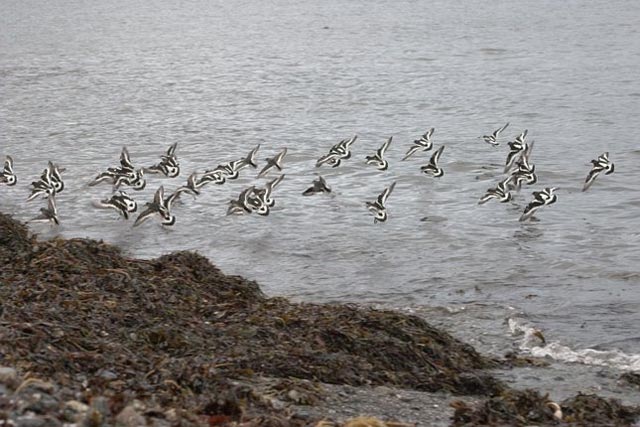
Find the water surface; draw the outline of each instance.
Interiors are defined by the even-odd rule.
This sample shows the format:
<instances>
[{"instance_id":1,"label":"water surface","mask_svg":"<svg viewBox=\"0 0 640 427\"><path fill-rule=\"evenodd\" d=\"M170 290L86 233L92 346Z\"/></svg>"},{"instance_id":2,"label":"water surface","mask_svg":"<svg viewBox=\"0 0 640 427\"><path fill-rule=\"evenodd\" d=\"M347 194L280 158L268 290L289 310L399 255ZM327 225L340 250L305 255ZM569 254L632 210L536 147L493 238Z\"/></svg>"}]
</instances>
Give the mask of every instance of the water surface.
<instances>
[{"instance_id":1,"label":"water surface","mask_svg":"<svg viewBox=\"0 0 640 427\"><path fill-rule=\"evenodd\" d=\"M639 176L640 146L634 132L640 106L640 38L637 28L640 4L633 1L470 1L457 4L445 1L365 1L285 2L159 1L50 2L5 0L0 18L0 155L12 154L20 185L0 188L0 209L25 220L37 215L39 202L25 202L28 183L39 175L49 158L66 168L67 189L57 198L62 224L57 230L37 224L32 229L44 236L86 236L116 243L133 256L153 257L179 249L198 250L227 272L256 279L267 293L309 301L347 301L381 305L417 311L484 349L502 355L514 341L506 319L514 318L543 330L548 340L575 349L619 350L631 358L626 365L602 356L609 365L638 370L640 307L640 181ZM127 145L136 165L151 165L175 141L183 170L179 180L150 177L147 190L134 196L143 204L161 184L171 191L190 174L242 156L259 142L261 159L287 147L286 178L276 192L277 206L269 217L225 217L227 201L256 180L254 171L244 171L240 180L220 187L209 186L198 200L187 198L174 209L179 221L171 230L149 223L135 229L111 212L92 210L90 201L110 196L109 186L85 187L98 171L116 164L121 147ZM510 121L505 137L513 138L525 128L535 143L534 158L540 183L521 192L511 204L477 206L477 199L500 178L507 146L491 147L476 138ZM447 145L441 160L446 175L438 180L419 174L429 153L400 162L412 140L433 126L435 146ZM539 212L539 221L522 224L517 221L532 192L548 186L560 186L558 203ZM358 134L353 157L338 169L314 169L315 160L337 141ZM375 226L364 205L394 180L398 183L388 203L390 221ZM613 175L600 177L586 194L580 191L592 159L607 150L617 169ZM379 173L362 161L390 136L395 137L388 153L390 171ZM335 191L329 196L303 198L300 194L320 171Z\"/></svg>"}]
</instances>

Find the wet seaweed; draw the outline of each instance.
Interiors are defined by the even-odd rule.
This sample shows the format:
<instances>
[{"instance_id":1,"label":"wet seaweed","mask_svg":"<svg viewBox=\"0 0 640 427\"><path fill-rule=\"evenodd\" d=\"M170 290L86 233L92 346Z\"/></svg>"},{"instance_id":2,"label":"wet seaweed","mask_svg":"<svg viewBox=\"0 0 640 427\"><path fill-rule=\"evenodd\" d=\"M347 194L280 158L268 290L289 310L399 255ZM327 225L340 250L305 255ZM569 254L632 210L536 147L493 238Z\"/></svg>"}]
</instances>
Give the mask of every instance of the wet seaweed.
<instances>
[{"instance_id":1,"label":"wet seaweed","mask_svg":"<svg viewBox=\"0 0 640 427\"><path fill-rule=\"evenodd\" d=\"M462 401L454 401L451 406L455 409L453 420L453 425L457 427L464 426L526 426L530 425L545 426L564 425L569 424L585 426L632 426L640 414L640 409L622 405L614 399L606 399L593 395L587 395L579 394L558 404L545 395L533 390L507 390L500 394L490 398L476 405L469 405Z\"/></svg>"},{"instance_id":2,"label":"wet seaweed","mask_svg":"<svg viewBox=\"0 0 640 427\"><path fill-rule=\"evenodd\" d=\"M229 383L229 379L250 377L256 375L354 385L387 385L427 391L443 390L461 394L492 394L502 390L504 386L479 370L496 366L496 362L478 354L472 347L458 341L419 318L394 312L342 305L294 304L283 298L266 298L255 282L224 274L198 253L178 252L150 260L126 258L119 249L103 242L83 239L36 241L23 225L0 213L0 255L2 259L0 295L4 310L0 324L0 345L4 364L72 388L82 389L85 402L99 395L126 402L132 398L187 409L200 414L223 415L236 419L258 404ZM216 396L213 404L202 396Z\"/></svg>"},{"instance_id":3,"label":"wet seaweed","mask_svg":"<svg viewBox=\"0 0 640 427\"><path fill-rule=\"evenodd\" d=\"M577 396L564 400L561 404L564 416L563 421L570 423L576 423L582 425L612 425L621 426L634 425L640 414L640 408L635 408L623 405L615 399L605 399L593 394L578 394Z\"/></svg>"},{"instance_id":4,"label":"wet seaweed","mask_svg":"<svg viewBox=\"0 0 640 427\"><path fill-rule=\"evenodd\" d=\"M12 388L11 398L0 398L0 411L10 418L34 408L43 421L64 420L88 426L119 425L166 425L199 426L209 425L292 426L312 425L318 422L288 412L288 404L313 405L324 397L319 382L357 386L384 386L490 397L483 404L471 406L456 401L453 425L550 425L562 421L627 425L638 415L636 410L593 396L579 396L559 406L534 391L513 391L482 370L505 364L479 355L472 347L435 328L420 318L395 312L354 306L292 303L283 298L266 298L255 282L225 274L198 253L178 252L150 260L130 259L117 248L103 242L83 239L56 239L38 242L25 226L0 213L0 351L3 364L25 375L22 379L10 368L0 368L0 392ZM275 378L269 388L258 387L252 378ZM514 355L506 365L524 363Z\"/></svg>"}]
</instances>

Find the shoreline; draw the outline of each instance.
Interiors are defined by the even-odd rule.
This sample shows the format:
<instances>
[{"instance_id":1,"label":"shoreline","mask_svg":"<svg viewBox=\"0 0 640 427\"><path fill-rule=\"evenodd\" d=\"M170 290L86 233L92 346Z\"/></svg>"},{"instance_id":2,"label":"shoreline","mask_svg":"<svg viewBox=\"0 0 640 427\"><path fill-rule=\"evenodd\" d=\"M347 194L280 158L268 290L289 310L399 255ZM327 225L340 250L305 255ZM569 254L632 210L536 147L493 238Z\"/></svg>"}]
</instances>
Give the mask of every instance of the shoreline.
<instances>
[{"instance_id":1,"label":"shoreline","mask_svg":"<svg viewBox=\"0 0 640 427\"><path fill-rule=\"evenodd\" d=\"M484 423L524 421L552 425L558 423L558 413L546 396L513 390L486 371L515 362L484 357L471 347L415 316L345 304L292 303L283 298L267 298L255 282L224 274L205 258L191 252L177 252L151 260L128 259L114 246L87 239L56 239L39 242L24 225L0 213L0 253L3 307L0 326L0 348L7 378L0 376L0 395L17 397L4 402L1 409L17 420L31 412L35 418L85 425L182 425L316 425L323 419L339 424L362 412L380 408L379 417L399 423L478 425ZM602 420L629 426L640 412L593 396L588 403L595 409L587 414L577 411L584 399L579 396L561 403L563 420ZM37 395L50 397L50 405L16 405ZM618 412L604 411L604 407L617 407Z\"/></svg>"}]
</instances>

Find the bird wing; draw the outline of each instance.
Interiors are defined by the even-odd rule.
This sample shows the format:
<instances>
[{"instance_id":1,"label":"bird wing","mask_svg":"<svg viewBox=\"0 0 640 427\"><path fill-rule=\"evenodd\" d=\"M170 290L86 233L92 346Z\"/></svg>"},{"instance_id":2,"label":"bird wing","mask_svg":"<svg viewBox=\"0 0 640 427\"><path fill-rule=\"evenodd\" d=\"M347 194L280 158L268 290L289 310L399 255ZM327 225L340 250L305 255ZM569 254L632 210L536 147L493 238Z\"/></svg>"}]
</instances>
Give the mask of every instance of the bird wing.
<instances>
[{"instance_id":1,"label":"bird wing","mask_svg":"<svg viewBox=\"0 0 640 427\"><path fill-rule=\"evenodd\" d=\"M382 160L384 156L384 155L388 148L391 142L393 137L391 136L380 148L377 152L378 157Z\"/></svg>"},{"instance_id":2,"label":"bird wing","mask_svg":"<svg viewBox=\"0 0 640 427\"><path fill-rule=\"evenodd\" d=\"M62 180L62 179L59 167L55 165L50 161L49 162L48 168L50 169L50 174L53 179L58 181L59 182L63 181Z\"/></svg>"},{"instance_id":3,"label":"bird wing","mask_svg":"<svg viewBox=\"0 0 640 427\"><path fill-rule=\"evenodd\" d=\"M436 167L437 167L438 162L445 147L443 144L432 156L430 160L430 164Z\"/></svg>"},{"instance_id":4,"label":"bird wing","mask_svg":"<svg viewBox=\"0 0 640 427\"><path fill-rule=\"evenodd\" d=\"M57 216L57 209L54 196L49 196L48 199L48 208L51 213L55 216Z\"/></svg>"},{"instance_id":5,"label":"bird wing","mask_svg":"<svg viewBox=\"0 0 640 427\"><path fill-rule=\"evenodd\" d=\"M509 122L507 122L504 126L494 131L494 133L492 134L494 138L497 138L499 134L505 130L509 126Z\"/></svg>"},{"instance_id":6,"label":"bird wing","mask_svg":"<svg viewBox=\"0 0 640 427\"><path fill-rule=\"evenodd\" d=\"M411 156L422 147L418 146L420 145L414 145L408 150L405 156L402 160L403 161L407 159Z\"/></svg>"},{"instance_id":7,"label":"bird wing","mask_svg":"<svg viewBox=\"0 0 640 427\"><path fill-rule=\"evenodd\" d=\"M604 170L602 167L598 166L594 166L590 171L587 176L582 191L586 191L593 183L600 173Z\"/></svg>"},{"instance_id":8,"label":"bird wing","mask_svg":"<svg viewBox=\"0 0 640 427\"><path fill-rule=\"evenodd\" d=\"M269 196L271 194L274 188L280 184L284 178L286 176L283 174L268 183L265 185L266 188Z\"/></svg>"},{"instance_id":9,"label":"bird wing","mask_svg":"<svg viewBox=\"0 0 640 427\"><path fill-rule=\"evenodd\" d=\"M10 174L13 174L13 160L11 156L7 155L6 158L4 167L4 171Z\"/></svg>"},{"instance_id":10,"label":"bird wing","mask_svg":"<svg viewBox=\"0 0 640 427\"><path fill-rule=\"evenodd\" d=\"M136 219L133 225L134 228L150 218L152 215L158 212L157 208L152 205L140 213Z\"/></svg>"},{"instance_id":11,"label":"bird wing","mask_svg":"<svg viewBox=\"0 0 640 427\"><path fill-rule=\"evenodd\" d=\"M168 149L166 153L166 156L171 158L175 157L175 153L178 143L178 142L173 143Z\"/></svg>"},{"instance_id":12,"label":"bird wing","mask_svg":"<svg viewBox=\"0 0 640 427\"><path fill-rule=\"evenodd\" d=\"M495 197L496 197L494 193L490 191L492 191L492 189L491 189L487 191L487 193L483 196L481 197L478 203L480 205L487 203L489 200Z\"/></svg>"},{"instance_id":13,"label":"bird wing","mask_svg":"<svg viewBox=\"0 0 640 427\"><path fill-rule=\"evenodd\" d=\"M379 205L383 207L385 206L386 201L393 190L397 182L393 182L389 187L385 188L381 194L380 194L377 199Z\"/></svg>"},{"instance_id":14,"label":"bird wing","mask_svg":"<svg viewBox=\"0 0 640 427\"><path fill-rule=\"evenodd\" d=\"M287 148L285 147L282 151L275 156L274 161L278 167L283 160L287 153Z\"/></svg>"},{"instance_id":15,"label":"bird wing","mask_svg":"<svg viewBox=\"0 0 640 427\"><path fill-rule=\"evenodd\" d=\"M512 165L516 157L520 152L518 149L517 151L512 149L508 154L506 159L505 166L505 172L509 170L509 169Z\"/></svg>"},{"instance_id":16,"label":"bird wing","mask_svg":"<svg viewBox=\"0 0 640 427\"><path fill-rule=\"evenodd\" d=\"M523 221L527 219L532 216L535 212L537 210L542 206L545 204L535 200L531 202L525 207L525 208L521 217L520 216L520 221Z\"/></svg>"},{"instance_id":17,"label":"bird wing","mask_svg":"<svg viewBox=\"0 0 640 427\"><path fill-rule=\"evenodd\" d=\"M549 197L547 189L540 191L534 191L533 194L534 198L534 202L544 204L545 202Z\"/></svg>"},{"instance_id":18,"label":"bird wing","mask_svg":"<svg viewBox=\"0 0 640 427\"><path fill-rule=\"evenodd\" d=\"M509 177L501 181L497 184L496 189L502 192L502 193L506 193L507 190L507 186L508 182L512 179L510 175ZM488 193L490 190L487 191L487 192Z\"/></svg>"},{"instance_id":19,"label":"bird wing","mask_svg":"<svg viewBox=\"0 0 640 427\"><path fill-rule=\"evenodd\" d=\"M262 177L271 169L274 164L272 163L272 159L267 159L267 164L263 167L259 173L258 172L257 178L261 178Z\"/></svg>"},{"instance_id":20,"label":"bird wing","mask_svg":"<svg viewBox=\"0 0 640 427\"><path fill-rule=\"evenodd\" d=\"M120 163L123 168L128 170L132 170L135 168L134 167L130 159L130 156L127 148L123 147L120 158Z\"/></svg>"},{"instance_id":21,"label":"bird wing","mask_svg":"<svg viewBox=\"0 0 640 427\"><path fill-rule=\"evenodd\" d=\"M330 153L321 157L320 157L316 163L316 167L320 167L321 165L330 161L336 158L336 154L334 153Z\"/></svg>"},{"instance_id":22,"label":"bird wing","mask_svg":"<svg viewBox=\"0 0 640 427\"><path fill-rule=\"evenodd\" d=\"M164 187L160 186L156 191L154 195L153 202L155 205L159 206L163 206L164 204Z\"/></svg>"},{"instance_id":23,"label":"bird wing","mask_svg":"<svg viewBox=\"0 0 640 427\"><path fill-rule=\"evenodd\" d=\"M250 151L249 154L240 162L244 165L249 165L255 168L257 165L255 161L255 157L260 147L259 143L255 148Z\"/></svg>"},{"instance_id":24,"label":"bird wing","mask_svg":"<svg viewBox=\"0 0 640 427\"><path fill-rule=\"evenodd\" d=\"M240 193L238 200L244 207L248 207L249 205L249 200L251 196L255 191L255 186L251 186Z\"/></svg>"},{"instance_id":25,"label":"bird wing","mask_svg":"<svg viewBox=\"0 0 640 427\"><path fill-rule=\"evenodd\" d=\"M356 135L354 135L354 136L347 140L344 144L345 149L347 149L348 150L351 145L357 140L358 136Z\"/></svg>"},{"instance_id":26,"label":"bird wing","mask_svg":"<svg viewBox=\"0 0 640 427\"><path fill-rule=\"evenodd\" d=\"M181 193L182 192L175 191L164 199L164 205L166 209L170 211L172 206L176 199L178 199Z\"/></svg>"},{"instance_id":27,"label":"bird wing","mask_svg":"<svg viewBox=\"0 0 640 427\"><path fill-rule=\"evenodd\" d=\"M428 142L430 140L436 128L432 127L421 137L425 138Z\"/></svg>"}]
</instances>

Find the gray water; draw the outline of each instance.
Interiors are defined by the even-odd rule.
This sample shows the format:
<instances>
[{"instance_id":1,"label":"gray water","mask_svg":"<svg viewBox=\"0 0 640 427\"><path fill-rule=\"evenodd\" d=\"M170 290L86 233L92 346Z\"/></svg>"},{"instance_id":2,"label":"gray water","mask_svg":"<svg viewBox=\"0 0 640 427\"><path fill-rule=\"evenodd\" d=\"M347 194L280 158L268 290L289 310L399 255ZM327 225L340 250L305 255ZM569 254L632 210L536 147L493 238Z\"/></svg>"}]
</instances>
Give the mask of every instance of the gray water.
<instances>
[{"instance_id":1,"label":"gray water","mask_svg":"<svg viewBox=\"0 0 640 427\"><path fill-rule=\"evenodd\" d=\"M49 2L2 0L0 19L0 156L12 154L20 183L15 187L0 187L0 209L26 221L38 213L40 202L25 202L29 186L51 159L65 168L66 190L57 197L62 226L32 225L41 236L90 237L116 243L132 256L152 257L179 249L198 250L226 272L257 280L267 293L313 302L336 301L375 304L418 312L486 351L502 354L514 347L533 350L510 332L507 318L542 329L548 340L575 350L599 349L607 369L640 369L640 182L639 178L640 146L635 130L640 106L640 3L633 1L321 1L284 2L158 1ZM174 210L179 222L169 230L151 222L134 229L110 211L95 211L89 202L110 196L110 186L85 186L99 171L117 164L121 147L127 145L136 166L150 166L175 141L182 168L180 179L149 178L148 188L134 195L142 205L160 184L170 190L184 183L189 174L241 157L260 142L260 160L287 146L283 184L276 190L277 204L269 217L225 217L226 203L248 185L258 182L255 171L242 171L240 180L207 188L197 200L187 197ZM476 205L479 197L500 179L509 140L526 128L536 144L532 158L539 176L538 185L524 188L511 204ZM441 160L446 175L439 180L419 174L430 152L399 163L412 141L432 126L435 146L447 145ZM314 168L315 160L341 139L357 134L353 157L337 169ZM548 186L559 186L557 203L540 211L537 222L517 222L533 191ZM364 205L394 180L398 183L388 202L389 222L375 225ZM599 178L586 194L580 191L592 159L608 150L617 172ZM391 167L381 173L362 162L390 136L395 137L387 154ZM320 171L334 189L333 195L304 198L300 195ZM501 146L493 148L477 138L510 121ZM622 352L623 362L608 354Z\"/></svg>"}]
</instances>

